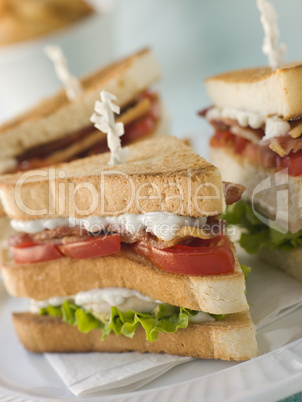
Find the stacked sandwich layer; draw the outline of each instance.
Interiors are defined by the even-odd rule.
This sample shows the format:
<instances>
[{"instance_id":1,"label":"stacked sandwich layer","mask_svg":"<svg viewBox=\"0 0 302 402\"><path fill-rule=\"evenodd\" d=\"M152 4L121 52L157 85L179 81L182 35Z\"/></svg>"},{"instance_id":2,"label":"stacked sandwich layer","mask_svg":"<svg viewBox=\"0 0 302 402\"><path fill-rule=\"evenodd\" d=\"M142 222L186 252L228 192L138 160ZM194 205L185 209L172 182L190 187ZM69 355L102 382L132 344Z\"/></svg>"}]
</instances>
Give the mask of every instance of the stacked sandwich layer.
<instances>
[{"instance_id":1,"label":"stacked sandwich layer","mask_svg":"<svg viewBox=\"0 0 302 402\"><path fill-rule=\"evenodd\" d=\"M30 298L30 313L14 313L14 323L20 339L29 350L40 352L79 352L96 351L119 352L132 350L167 353L197 357L242 360L256 356L255 333L245 295L245 278L236 256L235 251L225 232L224 222L220 218L226 203L233 203L241 197L242 187L228 183L223 185L218 169L193 153L190 147L172 137L148 140L130 146L129 162L109 168L110 155L106 153L60 165L55 169L46 168L24 174L19 173L2 176L0 186L1 198L6 212L12 220L12 226L21 233L8 239L8 247L2 252L2 273L5 286L12 296Z\"/></svg>"},{"instance_id":2,"label":"stacked sandwich layer","mask_svg":"<svg viewBox=\"0 0 302 402\"><path fill-rule=\"evenodd\" d=\"M146 49L108 66L80 80L83 90L82 95L70 102L63 90L52 97L43 101L33 109L0 126L1 143L0 158L1 158L0 173L4 173L39 168L107 151L106 135L96 131L90 119L96 101L99 97L101 91L107 91L117 96L121 112L118 120L124 124L125 130L123 137L124 145L157 133L161 125L161 108L158 95L148 91L149 86L159 79L160 75L158 64L150 50Z\"/></svg>"},{"instance_id":3,"label":"stacked sandwich layer","mask_svg":"<svg viewBox=\"0 0 302 402\"><path fill-rule=\"evenodd\" d=\"M301 260L302 228L301 191L302 179L302 100L302 64L296 63L273 71L269 68L250 69L230 72L206 79L207 90L214 105L200 113L214 126L215 132L210 142L211 148L211 161L221 170L224 180L233 180L246 186L245 200L230 208L226 216L230 223L241 225L245 229L239 242L250 253L259 252L261 257L298 279L302 280ZM261 215L255 215L253 209L257 210ZM249 203L253 202L253 208Z\"/></svg>"}]
</instances>

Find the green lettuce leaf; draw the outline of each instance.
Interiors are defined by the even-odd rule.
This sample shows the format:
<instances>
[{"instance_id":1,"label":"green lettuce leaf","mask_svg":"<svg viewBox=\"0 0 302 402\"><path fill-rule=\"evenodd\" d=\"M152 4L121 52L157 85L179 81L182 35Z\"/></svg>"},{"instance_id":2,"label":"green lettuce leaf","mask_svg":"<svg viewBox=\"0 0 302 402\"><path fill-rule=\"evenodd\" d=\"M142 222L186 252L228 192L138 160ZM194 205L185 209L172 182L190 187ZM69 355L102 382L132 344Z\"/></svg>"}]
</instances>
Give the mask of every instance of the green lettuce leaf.
<instances>
[{"instance_id":1,"label":"green lettuce leaf","mask_svg":"<svg viewBox=\"0 0 302 402\"><path fill-rule=\"evenodd\" d=\"M220 315L214 314L208 314L212 317L216 319L215 320L219 321L224 319L226 316L226 314L218 314Z\"/></svg>"},{"instance_id":2,"label":"green lettuce leaf","mask_svg":"<svg viewBox=\"0 0 302 402\"><path fill-rule=\"evenodd\" d=\"M247 266L243 264L240 264L242 271L244 275L245 279L246 280L251 271L251 267Z\"/></svg>"},{"instance_id":3,"label":"green lettuce leaf","mask_svg":"<svg viewBox=\"0 0 302 402\"><path fill-rule=\"evenodd\" d=\"M237 225L243 228L244 230L239 241L241 247L251 254L257 253L264 246L272 250L277 248L286 251L292 250L301 245L302 245L302 230L295 233L288 232L284 234L279 231L268 226L258 219L256 215L255 215L251 206L248 202L242 200L232 205L227 207L227 209L223 216L223 217L227 222L229 224Z\"/></svg>"},{"instance_id":4,"label":"green lettuce leaf","mask_svg":"<svg viewBox=\"0 0 302 402\"><path fill-rule=\"evenodd\" d=\"M55 317L61 317L62 315L61 311L61 307L60 306L58 307L52 306L48 306L48 307L40 309L40 315L49 315Z\"/></svg>"},{"instance_id":5,"label":"green lettuce leaf","mask_svg":"<svg viewBox=\"0 0 302 402\"><path fill-rule=\"evenodd\" d=\"M67 301L65 301L62 306L61 308L63 321L66 323L68 323L70 325L76 325L77 323L76 311L78 307L74 304Z\"/></svg>"},{"instance_id":6,"label":"green lettuce leaf","mask_svg":"<svg viewBox=\"0 0 302 402\"><path fill-rule=\"evenodd\" d=\"M87 333L94 329L103 329L104 325L101 321L96 318L91 314L84 310L80 308L78 308L75 313L76 317L76 321L79 331L84 332L82 333Z\"/></svg>"},{"instance_id":7,"label":"green lettuce leaf","mask_svg":"<svg viewBox=\"0 0 302 402\"><path fill-rule=\"evenodd\" d=\"M140 313L130 310L123 312L116 307L111 307L111 311L109 317L105 319L96 318L93 314L66 300L61 307L48 307L40 310L40 314L46 315L61 316L63 321L70 325L77 326L81 332L87 333L97 328L102 330L102 340L106 338L112 331L117 335L123 335L130 338L133 337L138 326L142 326L145 331L147 340L152 342L158 339L158 334L161 332L175 333L179 328L186 328L189 323L189 317L195 315L199 312L185 308L172 306L168 304L160 304L150 313ZM225 315L211 315L218 320L223 319Z\"/></svg>"},{"instance_id":8,"label":"green lettuce leaf","mask_svg":"<svg viewBox=\"0 0 302 402\"><path fill-rule=\"evenodd\" d=\"M163 304L157 307L152 313L138 313L132 310L121 312L117 307L111 307L111 312L109 322L105 327L109 330L113 331L117 335L123 335L131 338L134 336L136 328L140 325L144 328L146 335L146 339L151 342L155 341L158 337L158 333L163 332L167 332L171 333L175 332L180 328L186 328L189 323L189 314L185 309Z\"/></svg>"}]
</instances>

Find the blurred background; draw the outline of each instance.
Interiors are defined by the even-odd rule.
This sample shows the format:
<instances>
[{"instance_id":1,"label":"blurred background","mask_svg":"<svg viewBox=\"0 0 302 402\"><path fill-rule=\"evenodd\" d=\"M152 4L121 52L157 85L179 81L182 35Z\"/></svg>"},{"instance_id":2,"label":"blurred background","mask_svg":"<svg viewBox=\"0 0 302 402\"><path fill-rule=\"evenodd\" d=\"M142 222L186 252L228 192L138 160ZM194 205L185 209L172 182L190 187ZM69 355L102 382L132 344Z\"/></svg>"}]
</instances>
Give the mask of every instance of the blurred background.
<instances>
[{"instance_id":1,"label":"blurred background","mask_svg":"<svg viewBox=\"0 0 302 402\"><path fill-rule=\"evenodd\" d=\"M165 104L171 117L172 133L178 136L203 132L204 138L208 136L211 130L202 119L197 117L197 111L209 105L202 82L205 77L226 70L267 64L267 60L261 51L263 32L255 0L94 0L86 1L87 9L80 8L78 14L71 15L68 9L62 11L62 18L53 20L45 37L47 26L46 22L41 23L36 36L31 29L35 24L29 21L29 29L22 27L19 16L15 23L11 14L21 12L20 4L32 6L21 10L31 19L35 1L41 8L45 1L39 0L0 0L0 123L10 118L61 87L51 63L43 53L43 47L50 42L61 46L67 58L71 72L79 76L147 45L153 47L162 68L163 80L158 86L162 93ZM302 50L300 42L302 35L302 0L272 0L279 16L280 39L287 44L286 60L302 59ZM16 26L20 28L21 36L7 36L7 25L13 32ZM75 5L76 0L53 0L62 6ZM40 14L48 21L51 11L47 9L39 9ZM9 15L10 2L16 3L14 11Z\"/></svg>"}]
</instances>

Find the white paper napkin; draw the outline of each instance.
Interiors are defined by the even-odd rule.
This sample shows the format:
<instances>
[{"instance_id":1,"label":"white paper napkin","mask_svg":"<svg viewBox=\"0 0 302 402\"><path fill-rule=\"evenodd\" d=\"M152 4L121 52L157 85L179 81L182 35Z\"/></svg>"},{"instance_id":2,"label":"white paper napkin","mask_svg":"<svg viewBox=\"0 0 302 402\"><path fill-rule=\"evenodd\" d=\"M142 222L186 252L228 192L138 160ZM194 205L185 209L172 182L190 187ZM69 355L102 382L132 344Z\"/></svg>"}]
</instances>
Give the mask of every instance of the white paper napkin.
<instances>
[{"instance_id":1,"label":"white paper napkin","mask_svg":"<svg viewBox=\"0 0 302 402\"><path fill-rule=\"evenodd\" d=\"M301 283L286 275L281 271L261 262L254 256L250 256L239 249L238 254L239 260L241 263L252 267L252 271L247 280L247 298L250 305L250 310L253 321L258 330L276 321L289 314L296 309L302 306L302 283Z\"/></svg>"},{"instance_id":2,"label":"white paper napkin","mask_svg":"<svg viewBox=\"0 0 302 402\"><path fill-rule=\"evenodd\" d=\"M176 356L132 353L116 354L93 353L91 354L45 354L47 360L72 392L78 396L86 396L90 395L129 392L137 390L177 365L188 361L191 359ZM287 276L281 272L261 262L254 256L248 256L244 251L239 251L239 259L241 263L251 266L252 270L247 282L247 297L250 304L251 315L257 329L257 338L260 355L282 346L290 341L302 336L302 326L296 321L294 310L302 307L302 284ZM206 361L200 363L207 365Z\"/></svg>"},{"instance_id":3,"label":"white paper napkin","mask_svg":"<svg viewBox=\"0 0 302 402\"><path fill-rule=\"evenodd\" d=\"M192 358L158 354L141 354L137 352L131 353L101 353L79 354L46 354L45 357L71 391L78 396L86 396L111 390L114 393L129 392L134 391L140 388L180 363L188 362Z\"/></svg>"},{"instance_id":4,"label":"white paper napkin","mask_svg":"<svg viewBox=\"0 0 302 402\"><path fill-rule=\"evenodd\" d=\"M257 330L257 336L258 350L259 354L263 354L279 348L296 339L302 337L302 324L297 317L301 317L302 313L302 284L278 270L260 261L254 256L250 256L239 249L238 254L240 262L252 267L252 272L247 281L247 296L250 306L251 316Z\"/></svg>"}]
</instances>

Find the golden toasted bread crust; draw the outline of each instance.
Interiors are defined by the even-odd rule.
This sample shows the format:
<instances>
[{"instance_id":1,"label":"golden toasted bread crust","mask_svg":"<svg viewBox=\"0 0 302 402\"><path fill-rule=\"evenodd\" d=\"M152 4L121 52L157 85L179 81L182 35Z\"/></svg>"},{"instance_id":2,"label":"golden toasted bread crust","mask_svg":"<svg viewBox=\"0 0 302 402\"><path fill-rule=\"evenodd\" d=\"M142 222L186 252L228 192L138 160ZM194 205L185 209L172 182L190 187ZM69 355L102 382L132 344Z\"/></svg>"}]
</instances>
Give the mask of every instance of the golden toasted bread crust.
<instances>
[{"instance_id":1,"label":"golden toasted bread crust","mask_svg":"<svg viewBox=\"0 0 302 402\"><path fill-rule=\"evenodd\" d=\"M213 81L217 80L226 82L227 83L252 83L266 79L274 75L279 75L286 74L289 70L294 71L301 72L302 68L302 63L300 60L299 62L289 63L283 67L276 70L273 70L268 66L235 70L230 71L206 78L205 82Z\"/></svg>"},{"instance_id":2,"label":"golden toasted bread crust","mask_svg":"<svg viewBox=\"0 0 302 402\"><path fill-rule=\"evenodd\" d=\"M77 328L64 323L60 319L47 316L40 316L29 313L13 314L14 325L20 340L28 350L39 353L50 352L64 353L69 352L75 353L82 352L124 352L133 351L157 353L163 353L207 359L240 360L246 360L257 356L257 348L254 328L248 312L226 316L225 320L201 324L191 324L185 329L180 329L175 333L160 333L157 341L151 343L146 340L143 328L139 327L132 339L120 335L110 334L105 340L101 341L101 330L93 330L87 334L81 333Z\"/></svg>"},{"instance_id":3,"label":"golden toasted bread crust","mask_svg":"<svg viewBox=\"0 0 302 402\"><path fill-rule=\"evenodd\" d=\"M65 257L51 261L29 264L15 263L10 257L8 252L3 249L1 263L3 280L7 290L12 296L31 298L37 300L43 300L53 297L74 295L82 291L87 291L95 288L118 287L124 287L137 290L154 299L174 305L216 314L226 314L249 310L244 292L245 288L244 277L236 256L235 268L234 273L221 275L205 276L195 276L171 274L156 267L149 261L133 252L126 246L122 246L121 252L105 257L81 260Z\"/></svg>"},{"instance_id":4,"label":"golden toasted bread crust","mask_svg":"<svg viewBox=\"0 0 302 402\"><path fill-rule=\"evenodd\" d=\"M207 78L205 82L209 96L214 104L219 107L235 109L257 113L263 116L269 116L276 115L286 120L294 120L302 118L302 62L290 63L284 67L273 71L268 67L264 67L232 71Z\"/></svg>"},{"instance_id":5,"label":"golden toasted bread crust","mask_svg":"<svg viewBox=\"0 0 302 402\"><path fill-rule=\"evenodd\" d=\"M15 219L26 220L72 216L83 217L92 215L103 216L120 215L125 213L170 212L175 214L195 217L217 215L222 213L225 207L222 182L220 173L217 168L193 152L191 148L178 139L171 137L164 137L142 141L129 147L130 155L127 163L114 166L109 166L110 153L103 154L52 167L29 172L2 176L0 184L2 203L8 216Z\"/></svg>"}]
</instances>

